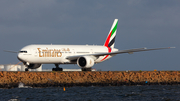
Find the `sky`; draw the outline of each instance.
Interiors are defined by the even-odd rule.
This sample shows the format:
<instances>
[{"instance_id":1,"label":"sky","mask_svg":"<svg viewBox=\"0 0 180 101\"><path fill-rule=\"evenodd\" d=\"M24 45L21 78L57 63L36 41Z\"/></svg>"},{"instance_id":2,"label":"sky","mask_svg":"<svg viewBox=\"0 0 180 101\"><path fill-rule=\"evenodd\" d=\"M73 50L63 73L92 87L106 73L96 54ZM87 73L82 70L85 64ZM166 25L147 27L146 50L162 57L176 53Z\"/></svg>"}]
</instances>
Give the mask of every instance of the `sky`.
<instances>
[{"instance_id":1,"label":"sky","mask_svg":"<svg viewBox=\"0 0 180 101\"><path fill-rule=\"evenodd\" d=\"M152 51L133 53L135 54L120 54L106 61L93 66L96 70L109 71L121 71L128 70L135 71L144 70L153 71L154 69L159 70L180 70L180 33L180 1L178 0L105 0L90 0L92 1L84 0L0 0L0 64L14 64L18 63L17 54L4 52L3 50L7 50L18 51L26 45L35 44L54 44L87 45L85 44L94 45L103 45L108 34L114 19L119 19L118 23L115 43L115 47L120 50L145 47L149 48L168 47L176 47L175 49L171 49ZM78 65L60 65L60 67L65 68L79 69ZM55 66L53 64L44 64L42 68L49 69Z\"/></svg>"}]
</instances>

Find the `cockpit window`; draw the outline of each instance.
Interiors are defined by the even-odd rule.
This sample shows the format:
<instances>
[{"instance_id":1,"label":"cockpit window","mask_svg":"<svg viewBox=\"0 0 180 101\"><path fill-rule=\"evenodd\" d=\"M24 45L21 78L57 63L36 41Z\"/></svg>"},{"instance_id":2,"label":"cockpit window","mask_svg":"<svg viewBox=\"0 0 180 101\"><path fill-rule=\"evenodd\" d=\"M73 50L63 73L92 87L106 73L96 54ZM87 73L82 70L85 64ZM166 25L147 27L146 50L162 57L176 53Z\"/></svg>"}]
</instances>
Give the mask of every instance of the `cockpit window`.
<instances>
[{"instance_id":1,"label":"cockpit window","mask_svg":"<svg viewBox=\"0 0 180 101\"><path fill-rule=\"evenodd\" d=\"M27 53L27 51L19 51L19 53Z\"/></svg>"}]
</instances>

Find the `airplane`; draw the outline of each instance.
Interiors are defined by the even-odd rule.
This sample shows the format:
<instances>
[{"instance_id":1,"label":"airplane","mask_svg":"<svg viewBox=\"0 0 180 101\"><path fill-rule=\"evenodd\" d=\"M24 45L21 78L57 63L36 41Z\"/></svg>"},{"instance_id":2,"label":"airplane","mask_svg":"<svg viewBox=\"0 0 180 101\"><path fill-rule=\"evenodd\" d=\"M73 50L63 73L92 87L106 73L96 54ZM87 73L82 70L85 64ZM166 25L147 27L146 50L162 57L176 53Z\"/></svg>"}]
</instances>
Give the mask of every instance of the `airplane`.
<instances>
[{"instance_id":1,"label":"airplane","mask_svg":"<svg viewBox=\"0 0 180 101\"><path fill-rule=\"evenodd\" d=\"M56 45L48 44L30 45L26 46L19 51L18 54L17 58L27 67L24 71L28 71L28 69L34 69L38 68L43 64L55 64L56 68L52 68L52 71L63 71L63 68L60 68L59 65L62 64L76 64L80 67L82 71L91 71L93 65L107 60L118 54L128 53L131 54L135 52L146 51L175 48L174 47L156 48L149 49L145 48L141 48L124 50L119 50L115 48L114 49L116 33L117 31L118 19L115 19L113 23L109 33L105 41L104 45Z\"/></svg>"}]
</instances>

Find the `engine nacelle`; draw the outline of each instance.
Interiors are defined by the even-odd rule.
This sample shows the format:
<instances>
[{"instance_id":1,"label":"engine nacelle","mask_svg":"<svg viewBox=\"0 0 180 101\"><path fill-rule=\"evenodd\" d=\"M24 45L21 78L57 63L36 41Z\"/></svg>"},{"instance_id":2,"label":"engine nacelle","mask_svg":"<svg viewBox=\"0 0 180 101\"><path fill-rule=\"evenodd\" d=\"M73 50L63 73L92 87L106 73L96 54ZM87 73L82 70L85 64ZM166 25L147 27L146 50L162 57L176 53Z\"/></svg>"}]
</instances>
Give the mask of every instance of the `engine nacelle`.
<instances>
[{"instance_id":1,"label":"engine nacelle","mask_svg":"<svg viewBox=\"0 0 180 101\"><path fill-rule=\"evenodd\" d=\"M80 57L77 59L77 63L79 67L84 68L89 68L93 66L94 64L94 59L89 56L82 56L84 57Z\"/></svg>"},{"instance_id":2,"label":"engine nacelle","mask_svg":"<svg viewBox=\"0 0 180 101\"><path fill-rule=\"evenodd\" d=\"M40 67L42 65L40 64L30 64L26 66L30 69L36 69Z\"/></svg>"}]
</instances>

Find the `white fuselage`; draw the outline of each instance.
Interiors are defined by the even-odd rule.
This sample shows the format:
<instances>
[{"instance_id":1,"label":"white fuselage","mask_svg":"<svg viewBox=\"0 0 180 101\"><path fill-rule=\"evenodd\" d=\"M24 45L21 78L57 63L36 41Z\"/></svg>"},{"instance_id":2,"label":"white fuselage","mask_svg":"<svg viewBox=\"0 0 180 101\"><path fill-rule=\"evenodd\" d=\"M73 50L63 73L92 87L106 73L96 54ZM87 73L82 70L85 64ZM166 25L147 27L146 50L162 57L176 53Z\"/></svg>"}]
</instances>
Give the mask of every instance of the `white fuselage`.
<instances>
[{"instance_id":1,"label":"white fuselage","mask_svg":"<svg viewBox=\"0 0 180 101\"><path fill-rule=\"evenodd\" d=\"M28 45L21 49L18 55L18 57L21 61L31 63L49 64L75 64L78 62L76 61L71 61L68 59L65 58L68 56L72 56L83 55L92 54L105 53L109 52L109 51L108 47L104 46L92 45ZM100 56L95 58L94 62L97 63L104 61L110 58L115 55L108 55L103 56ZM118 51L118 49L115 49L115 48L111 50L111 52Z\"/></svg>"}]
</instances>

